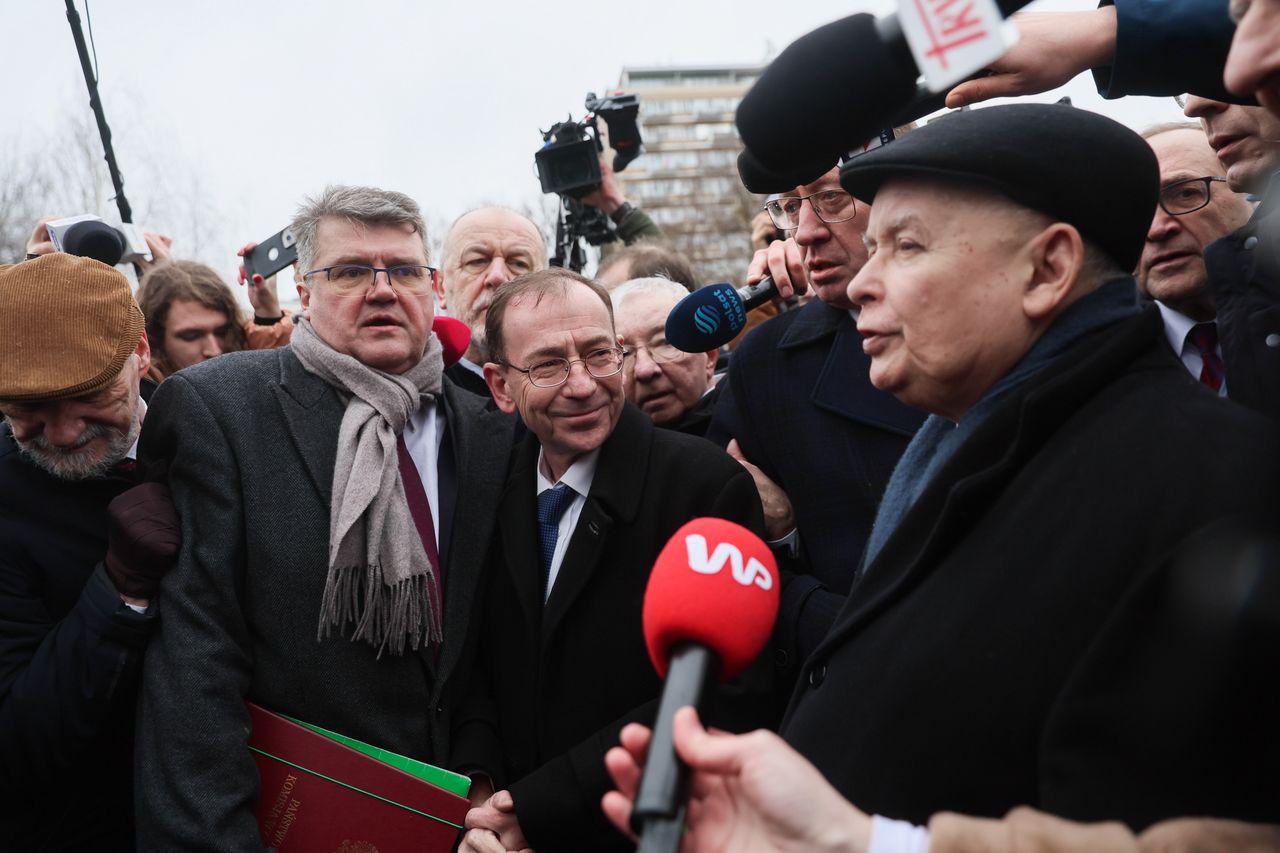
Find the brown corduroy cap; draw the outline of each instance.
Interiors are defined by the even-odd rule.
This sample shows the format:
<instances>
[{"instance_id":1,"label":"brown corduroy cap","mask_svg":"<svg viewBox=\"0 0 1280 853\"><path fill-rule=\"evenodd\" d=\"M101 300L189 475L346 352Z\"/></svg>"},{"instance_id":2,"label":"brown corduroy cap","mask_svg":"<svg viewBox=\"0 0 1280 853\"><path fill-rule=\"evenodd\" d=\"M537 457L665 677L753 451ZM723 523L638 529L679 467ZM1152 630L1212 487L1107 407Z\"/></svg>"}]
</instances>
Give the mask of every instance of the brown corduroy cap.
<instances>
[{"instance_id":1,"label":"brown corduroy cap","mask_svg":"<svg viewBox=\"0 0 1280 853\"><path fill-rule=\"evenodd\" d=\"M89 394L105 387L113 381L137 346L145 324L126 277L114 268L94 260L61 252L12 265L0 266L0 400L41 400Z\"/></svg>"}]
</instances>

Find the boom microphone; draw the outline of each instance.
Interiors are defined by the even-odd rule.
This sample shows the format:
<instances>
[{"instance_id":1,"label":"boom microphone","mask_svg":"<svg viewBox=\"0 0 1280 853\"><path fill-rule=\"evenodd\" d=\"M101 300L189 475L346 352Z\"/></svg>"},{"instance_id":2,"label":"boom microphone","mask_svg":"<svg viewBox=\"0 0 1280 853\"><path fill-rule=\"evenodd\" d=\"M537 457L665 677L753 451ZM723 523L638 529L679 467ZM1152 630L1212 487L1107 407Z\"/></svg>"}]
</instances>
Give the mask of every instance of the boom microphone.
<instances>
[{"instance_id":1,"label":"boom microphone","mask_svg":"<svg viewBox=\"0 0 1280 853\"><path fill-rule=\"evenodd\" d=\"M798 164L827 163L829 169L841 153L872 138L883 128L900 122L904 108L919 99L916 85L920 72L904 34L897 14L878 19L864 13L840 19L801 36L773 60L738 105L736 121L742 140L760 167L778 173L792 172ZM1029 0L995 0L1001 15L1006 16L1028 4Z\"/></svg>"},{"instance_id":2,"label":"boom microphone","mask_svg":"<svg viewBox=\"0 0 1280 853\"><path fill-rule=\"evenodd\" d=\"M732 340L746 326L746 313L778 296L778 290L771 277L766 276L753 285L737 289L727 283L718 283L701 287L682 299L672 308L665 325L665 334L668 342L683 352L704 353L716 349Z\"/></svg>"},{"instance_id":3,"label":"boom microphone","mask_svg":"<svg viewBox=\"0 0 1280 853\"><path fill-rule=\"evenodd\" d=\"M727 681L748 667L768 641L777 614L780 590L776 564L768 546L748 529L723 519L698 517L682 526L661 550L650 576L643 605L643 624L648 651L658 673L666 679L644 771L637 793L631 819L632 829L641 837L636 853L673 853L678 849L684 827L688 769L675 753L671 728L675 711L686 705L697 706L707 683L715 676Z\"/></svg>"}]
</instances>

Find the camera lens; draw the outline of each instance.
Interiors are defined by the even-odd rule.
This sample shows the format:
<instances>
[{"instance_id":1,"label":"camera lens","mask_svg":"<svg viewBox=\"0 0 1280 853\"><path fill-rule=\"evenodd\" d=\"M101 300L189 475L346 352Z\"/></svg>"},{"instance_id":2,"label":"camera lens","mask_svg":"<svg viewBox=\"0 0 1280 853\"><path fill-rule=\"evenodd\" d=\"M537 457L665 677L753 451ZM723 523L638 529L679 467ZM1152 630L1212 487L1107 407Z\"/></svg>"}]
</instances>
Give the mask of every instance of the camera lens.
<instances>
[{"instance_id":1,"label":"camera lens","mask_svg":"<svg viewBox=\"0 0 1280 853\"><path fill-rule=\"evenodd\" d=\"M66 231L62 241L63 249L70 254L91 258L113 266L119 263L124 253L126 244L123 233L101 221L87 221L74 224Z\"/></svg>"}]
</instances>

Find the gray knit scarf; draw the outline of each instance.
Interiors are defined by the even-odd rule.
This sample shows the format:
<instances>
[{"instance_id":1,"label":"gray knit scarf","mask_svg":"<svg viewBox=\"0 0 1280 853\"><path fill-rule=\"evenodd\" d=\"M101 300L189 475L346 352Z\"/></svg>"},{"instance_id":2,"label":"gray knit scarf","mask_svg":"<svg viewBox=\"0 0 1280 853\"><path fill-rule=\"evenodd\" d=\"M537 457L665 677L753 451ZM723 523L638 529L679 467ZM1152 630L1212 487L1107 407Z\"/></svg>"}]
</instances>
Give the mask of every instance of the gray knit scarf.
<instances>
[{"instance_id":1,"label":"gray knit scarf","mask_svg":"<svg viewBox=\"0 0 1280 853\"><path fill-rule=\"evenodd\" d=\"M442 638L440 603L434 594L438 587L407 503L399 469L397 437L421 402L431 402L440 392L443 367L440 342L431 334L422 359L405 373L394 375L369 367L349 355L337 352L318 336L309 322L299 319L290 344L305 369L333 386L347 401L338 436L331 504L329 563L318 629L318 640L353 623L352 640L363 639L379 650L402 655L406 642L416 651L424 637L437 644Z\"/></svg>"}]
</instances>

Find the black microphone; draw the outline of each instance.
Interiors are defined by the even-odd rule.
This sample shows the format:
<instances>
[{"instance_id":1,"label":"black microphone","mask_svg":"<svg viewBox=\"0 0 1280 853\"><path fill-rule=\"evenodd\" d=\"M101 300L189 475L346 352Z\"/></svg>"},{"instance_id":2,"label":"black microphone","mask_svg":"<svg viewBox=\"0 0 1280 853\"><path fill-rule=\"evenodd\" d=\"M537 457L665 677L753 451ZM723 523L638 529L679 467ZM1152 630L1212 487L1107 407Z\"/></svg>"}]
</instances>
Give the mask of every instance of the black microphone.
<instances>
[{"instance_id":1,"label":"black microphone","mask_svg":"<svg viewBox=\"0 0 1280 853\"><path fill-rule=\"evenodd\" d=\"M665 335L668 342L679 350L690 353L704 353L716 349L732 340L746 326L746 313L778 296L778 290L771 277L767 276L754 284L738 289L727 283L717 283L702 287L682 299L672 308L665 325Z\"/></svg>"},{"instance_id":2,"label":"black microphone","mask_svg":"<svg viewBox=\"0 0 1280 853\"><path fill-rule=\"evenodd\" d=\"M742 141L762 168L781 173L793 171L797 163L810 164L825 161L829 169L841 153L874 137L918 97L917 86L919 71L895 14L879 19L864 13L840 19L801 36L774 59L738 105L736 120ZM1000 11L1005 17L1026 5L1030 0L996 0Z\"/></svg>"}]
</instances>

